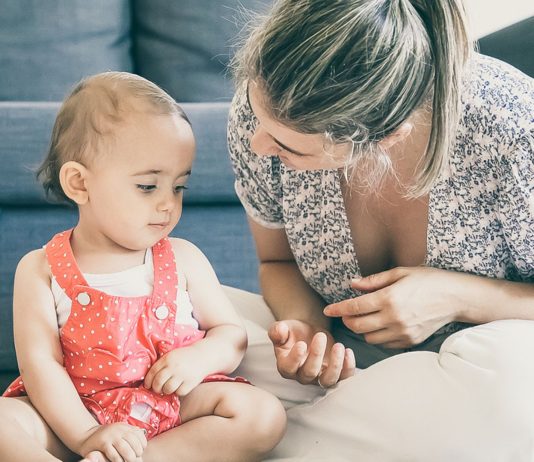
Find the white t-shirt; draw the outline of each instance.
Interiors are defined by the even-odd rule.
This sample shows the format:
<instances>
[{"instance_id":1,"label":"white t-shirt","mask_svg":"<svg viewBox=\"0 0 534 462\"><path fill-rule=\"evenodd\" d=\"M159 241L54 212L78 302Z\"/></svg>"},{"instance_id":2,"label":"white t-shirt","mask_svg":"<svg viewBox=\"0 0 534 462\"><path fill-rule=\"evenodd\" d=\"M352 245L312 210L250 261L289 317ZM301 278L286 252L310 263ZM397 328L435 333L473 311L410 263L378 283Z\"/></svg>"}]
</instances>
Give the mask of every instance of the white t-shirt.
<instances>
[{"instance_id":1,"label":"white t-shirt","mask_svg":"<svg viewBox=\"0 0 534 462\"><path fill-rule=\"evenodd\" d=\"M154 280L152 249L147 249L144 263L120 272L99 274L83 273L84 278L91 287L110 295L127 297L148 296L152 293ZM178 270L178 285L176 301L177 308L176 317L176 323L190 325L198 329L198 323L193 315L193 307L187 290L185 275ZM71 300L53 277L51 287L55 303L59 329L63 326L70 315L72 304Z\"/></svg>"}]
</instances>

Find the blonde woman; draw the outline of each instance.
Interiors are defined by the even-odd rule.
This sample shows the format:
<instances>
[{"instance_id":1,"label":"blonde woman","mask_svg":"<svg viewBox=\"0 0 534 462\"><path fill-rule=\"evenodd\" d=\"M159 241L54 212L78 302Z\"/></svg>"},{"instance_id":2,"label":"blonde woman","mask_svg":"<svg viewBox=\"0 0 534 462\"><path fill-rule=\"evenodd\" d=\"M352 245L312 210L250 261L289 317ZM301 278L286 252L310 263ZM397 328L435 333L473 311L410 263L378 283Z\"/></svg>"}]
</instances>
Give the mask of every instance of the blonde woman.
<instances>
[{"instance_id":1,"label":"blonde woman","mask_svg":"<svg viewBox=\"0 0 534 462\"><path fill-rule=\"evenodd\" d=\"M275 383L266 358L267 336L258 335L244 368L262 367L264 378L288 404L288 434L272 456L307 460L525 462L534 460L534 154L534 89L532 79L508 65L473 52L461 0L278 0L266 17L258 21L235 59L237 86L229 121L229 145L236 176L236 190L248 214L260 264L261 292L276 321L268 330L279 372L290 381Z\"/></svg>"}]
</instances>

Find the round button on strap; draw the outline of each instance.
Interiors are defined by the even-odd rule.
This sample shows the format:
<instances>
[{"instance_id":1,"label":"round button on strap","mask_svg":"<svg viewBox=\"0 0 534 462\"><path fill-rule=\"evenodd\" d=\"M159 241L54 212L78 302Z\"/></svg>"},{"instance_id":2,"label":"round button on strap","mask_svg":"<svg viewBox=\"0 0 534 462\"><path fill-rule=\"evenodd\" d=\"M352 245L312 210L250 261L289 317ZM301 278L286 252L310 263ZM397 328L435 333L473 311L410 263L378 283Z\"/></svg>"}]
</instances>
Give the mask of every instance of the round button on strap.
<instances>
[{"instance_id":1,"label":"round button on strap","mask_svg":"<svg viewBox=\"0 0 534 462\"><path fill-rule=\"evenodd\" d=\"M82 292L78 294L77 299L78 303L83 306L88 306L91 301L91 299L88 293L84 292Z\"/></svg>"},{"instance_id":2,"label":"round button on strap","mask_svg":"<svg viewBox=\"0 0 534 462\"><path fill-rule=\"evenodd\" d=\"M156 316L159 320L163 320L167 318L169 315L169 310L167 306L165 305L161 305L155 310L155 314Z\"/></svg>"}]
</instances>

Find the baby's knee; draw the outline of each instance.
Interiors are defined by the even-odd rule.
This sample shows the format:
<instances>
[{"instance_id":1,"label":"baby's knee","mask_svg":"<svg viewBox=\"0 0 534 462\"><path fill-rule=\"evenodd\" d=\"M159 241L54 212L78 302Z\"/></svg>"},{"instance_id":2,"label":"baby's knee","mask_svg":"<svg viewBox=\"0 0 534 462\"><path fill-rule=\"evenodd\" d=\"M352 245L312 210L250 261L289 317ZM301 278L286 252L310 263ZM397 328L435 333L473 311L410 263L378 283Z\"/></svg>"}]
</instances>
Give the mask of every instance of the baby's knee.
<instances>
[{"instance_id":1,"label":"baby's knee","mask_svg":"<svg viewBox=\"0 0 534 462\"><path fill-rule=\"evenodd\" d=\"M255 409L254 416L251 415L250 424L256 437L256 447L259 452L263 454L274 448L282 438L285 432L286 426L286 415L285 410L279 400L272 395L260 389L251 403L252 409Z\"/></svg>"},{"instance_id":2,"label":"baby's knee","mask_svg":"<svg viewBox=\"0 0 534 462\"><path fill-rule=\"evenodd\" d=\"M284 408L278 399L269 393L253 386L248 386L242 388L235 393L228 395L225 403L226 411L232 413L236 425L246 438L249 451L254 454L262 455L268 452L276 446L281 439L285 432L286 424L286 416Z\"/></svg>"},{"instance_id":3,"label":"baby's knee","mask_svg":"<svg viewBox=\"0 0 534 462\"><path fill-rule=\"evenodd\" d=\"M0 417L4 425L15 425L19 428L21 428L29 435L36 439L43 440L42 432L38 432L37 429L41 420L37 412L33 407L27 397L20 397L16 398L12 397L0 397Z\"/></svg>"},{"instance_id":4,"label":"baby's knee","mask_svg":"<svg viewBox=\"0 0 534 462\"><path fill-rule=\"evenodd\" d=\"M23 400L23 398L0 397L0 416L3 422L15 422L25 427L30 427L28 420L27 414L19 401Z\"/></svg>"}]
</instances>

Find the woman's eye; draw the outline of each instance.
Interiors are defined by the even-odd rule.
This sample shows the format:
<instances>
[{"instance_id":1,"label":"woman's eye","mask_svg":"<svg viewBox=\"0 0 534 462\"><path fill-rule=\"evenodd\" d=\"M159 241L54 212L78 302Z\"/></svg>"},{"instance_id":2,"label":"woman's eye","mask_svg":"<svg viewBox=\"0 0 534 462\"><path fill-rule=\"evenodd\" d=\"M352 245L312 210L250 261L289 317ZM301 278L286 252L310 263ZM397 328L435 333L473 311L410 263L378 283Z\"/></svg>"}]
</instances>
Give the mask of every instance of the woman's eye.
<instances>
[{"instance_id":1,"label":"woman's eye","mask_svg":"<svg viewBox=\"0 0 534 462\"><path fill-rule=\"evenodd\" d=\"M178 193L184 190L189 189L184 185L176 185L174 189L176 193Z\"/></svg>"},{"instance_id":2,"label":"woman's eye","mask_svg":"<svg viewBox=\"0 0 534 462\"><path fill-rule=\"evenodd\" d=\"M151 185L137 184L136 187L144 192L148 192L152 191L156 189L156 185Z\"/></svg>"}]
</instances>

